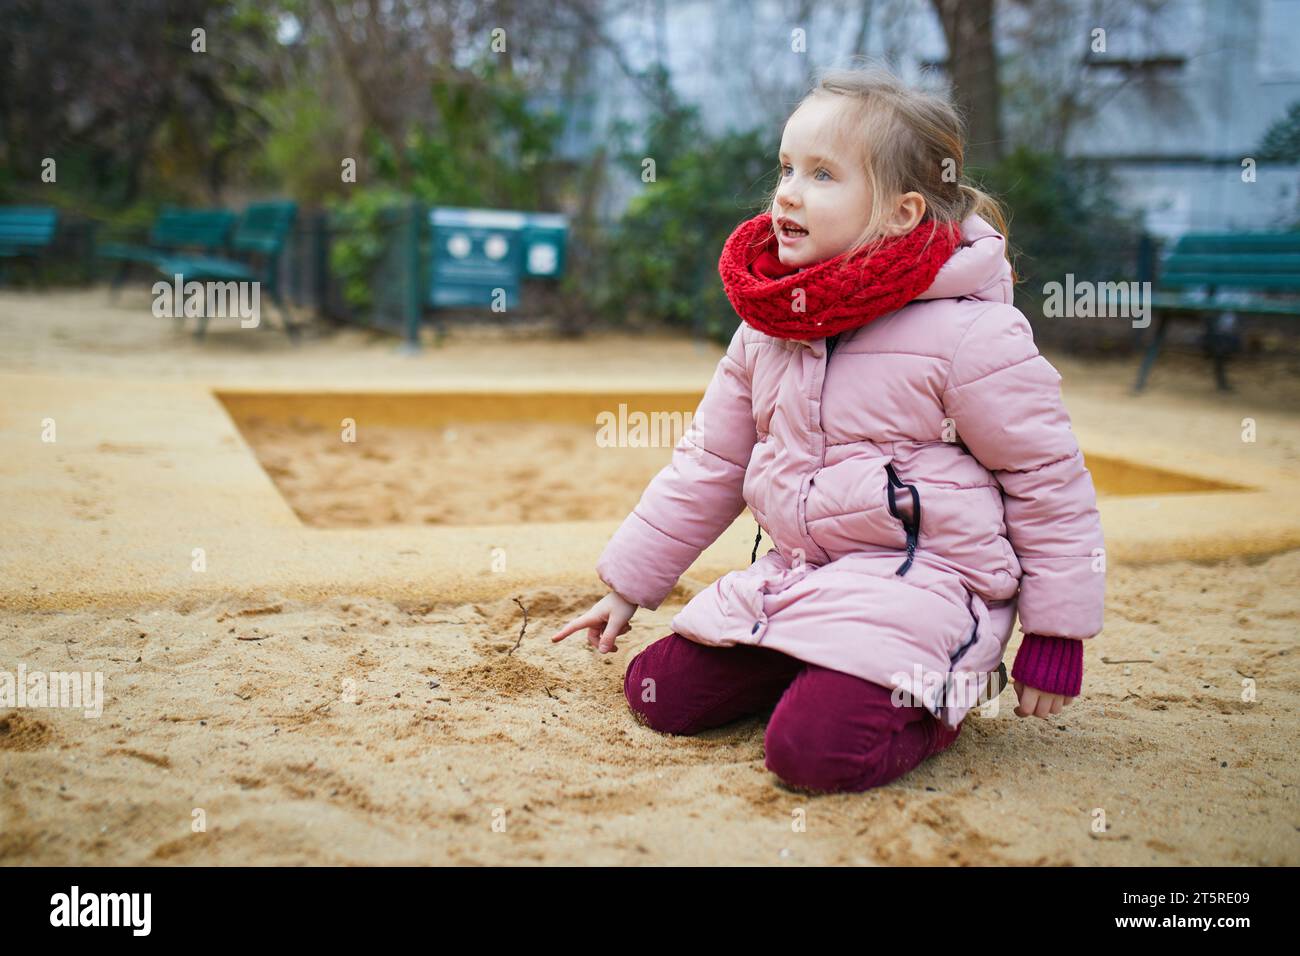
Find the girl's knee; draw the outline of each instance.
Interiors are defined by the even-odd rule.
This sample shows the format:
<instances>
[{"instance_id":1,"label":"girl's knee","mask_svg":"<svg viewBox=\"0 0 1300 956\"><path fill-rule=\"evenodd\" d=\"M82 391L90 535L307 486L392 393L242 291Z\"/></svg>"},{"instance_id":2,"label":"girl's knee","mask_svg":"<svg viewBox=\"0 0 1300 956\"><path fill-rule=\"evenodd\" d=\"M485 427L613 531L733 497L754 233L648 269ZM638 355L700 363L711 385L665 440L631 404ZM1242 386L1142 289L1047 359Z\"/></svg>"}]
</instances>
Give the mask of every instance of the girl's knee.
<instances>
[{"instance_id":1,"label":"girl's knee","mask_svg":"<svg viewBox=\"0 0 1300 956\"><path fill-rule=\"evenodd\" d=\"M646 689L643 685L646 679L642 677L640 664L645 654L644 649L629 662L624 678L624 694L630 708L639 717L646 718ZM648 681L652 687L654 681Z\"/></svg>"},{"instance_id":2,"label":"girl's knee","mask_svg":"<svg viewBox=\"0 0 1300 956\"><path fill-rule=\"evenodd\" d=\"M633 714L640 723L660 733L685 734L690 732L690 721L680 708L669 701L661 701L659 697L659 683L653 675L647 672L646 663L653 660L655 644L651 644L640 652L630 661L624 677L624 695Z\"/></svg>"},{"instance_id":3,"label":"girl's knee","mask_svg":"<svg viewBox=\"0 0 1300 956\"><path fill-rule=\"evenodd\" d=\"M767 751L766 767L790 787L822 793L861 792L886 784L906 772L906 768L893 773L884 760L848 759L841 755L814 750L800 750L779 746Z\"/></svg>"},{"instance_id":4,"label":"girl's knee","mask_svg":"<svg viewBox=\"0 0 1300 956\"><path fill-rule=\"evenodd\" d=\"M654 701L645 701L633 693L626 693L629 707L638 722L659 733L679 735L689 735L695 731L690 716Z\"/></svg>"},{"instance_id":5,"label":"girl's knee","mask_svg":"<svg viewBox=\"0 0 1300 956\"><path fill-rule=\"evenodd\" d=\"M866 791L889 783L906 773L917 764L899 743L900 733L890 728L865 738L858 734L853 741L838 740L835 736L796 721L773 721L769 723L765 739L765 766L788 785L800 789L826 793Z\"/></svg>"},{"instance_id":6,"label":"girl's knee","mask_svg":"<svg viewBox=\"0 0 1300 956\"><path fill-rule=\"evenodd\" d=\"M782 720L779 710L769 722L764 739L765 766L785 783L796 788L821 792L833 792L843 790L855 772L857 761L850 760L821 733L810 733L808 724L793 720Z\"/></svg>"}]
</instances>

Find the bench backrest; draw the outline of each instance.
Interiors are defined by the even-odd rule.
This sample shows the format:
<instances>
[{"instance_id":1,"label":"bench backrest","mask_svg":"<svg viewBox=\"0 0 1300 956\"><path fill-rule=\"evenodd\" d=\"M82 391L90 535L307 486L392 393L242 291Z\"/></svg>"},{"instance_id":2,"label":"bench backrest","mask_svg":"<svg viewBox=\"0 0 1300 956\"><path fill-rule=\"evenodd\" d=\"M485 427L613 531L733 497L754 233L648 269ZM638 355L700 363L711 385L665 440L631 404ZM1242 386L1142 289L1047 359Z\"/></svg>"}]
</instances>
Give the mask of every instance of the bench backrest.
<instances>
[{"instance_id":1,"label":"bench backrest","mask_svg":"<svg viewBox=\"0 0 1300 956\"><path fill-rule=\"evenodd\" d=\"M1161 270L1160 286L1205 286L1266 291L1285 291L1300 292L1300 231L1226 234L1189 233L1180 238Z\"/></svg>"},{"instance_id":2,"label":"bench backrest","mask_svg":"<svg viewBox=\"0 0 1300 956\"><path fill-rule=\"evenodd\" d=\"M211 252L225 247L237 217L232 211L221 209L190 209L167 207L160 211L153 225L150 236L150 245L170 249L183 249L196 248Z\"/></svg>"},{"instance_id":3,"label":"bench backrest","mask_svg":"<svg viewBox=\"0 0 1300 956\"><path fill-rule=\"evenodd\" d=\"M52 207L22 206L0 207L0 244L10 247L38 249L49 245L55 237L58 223L58 211Z\"/></svg>"},{"instance_id":4,"label":"bench backrest","mask_svg":"<svg viewBox=\"0 0 1300 956\"><path fill-rule=\"evenodd\" d=\"M241 218L231 245L235 251L256 253L271 259L277 258L283 250L296 217L296 202L266 202L249 204Z\"/></svg>"}]
</instances>

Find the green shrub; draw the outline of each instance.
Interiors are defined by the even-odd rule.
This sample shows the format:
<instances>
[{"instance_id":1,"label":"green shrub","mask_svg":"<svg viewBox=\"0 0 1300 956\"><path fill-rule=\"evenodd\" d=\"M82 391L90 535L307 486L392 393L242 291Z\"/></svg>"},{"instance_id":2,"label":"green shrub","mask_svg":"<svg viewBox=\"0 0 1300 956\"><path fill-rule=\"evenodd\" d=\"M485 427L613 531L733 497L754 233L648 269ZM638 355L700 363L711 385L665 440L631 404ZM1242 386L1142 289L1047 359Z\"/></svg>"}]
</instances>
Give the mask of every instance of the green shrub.
<instances>
[{"instance_id":1,"label":"green shrub","mask_svg":"<svg viewBox=\"0 0 1300 956\"><path fill-rule=\"evenodd\" d=\"M725 240L741 221L758 213L777 171L776 146L755 132L734 133L711 139L702 132L694 108L680 108L669 112L649 126L642 149L623 148L619 157L625 167L645 180L646 159L654 160L653 179L631 202L616 228L603 238L592 256L599 264L589 279L593 301L598 311L615 324L643 325L654 321L693 329L698 334L726 342L739 322L722 289L717 264Z\"/></svg>"},{"instance_id":2,"label":"green shrub","mask_svg":"<svg viewBox=\"0 0 1300 956\"><path fill-rule=\"evenodd\" d=\"M363 315L374 306L376 276L396 234L392 224L394 213L410 204L410 198L400 191L386 186L372 187L359 187L346 201L334 200L329 205L329 228L331 235L329 262L331 274L339 284L344 300L351 309Z\"/></svg>"}]
</instances>

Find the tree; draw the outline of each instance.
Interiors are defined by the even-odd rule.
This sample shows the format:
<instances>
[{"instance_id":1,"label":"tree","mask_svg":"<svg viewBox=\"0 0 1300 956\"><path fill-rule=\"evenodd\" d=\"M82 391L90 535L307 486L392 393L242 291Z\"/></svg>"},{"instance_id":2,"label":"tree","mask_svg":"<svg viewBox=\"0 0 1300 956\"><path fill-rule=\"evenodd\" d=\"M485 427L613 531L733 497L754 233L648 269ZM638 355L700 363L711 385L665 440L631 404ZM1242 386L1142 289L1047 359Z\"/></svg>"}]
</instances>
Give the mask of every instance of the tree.
<instances>
[{"instance_id":1,"label":"tree","mask_svg":"<svg viewBox=\"0 0 1300 956\"><path fill-rule=\"evenodd\" d=\"M1285 115L1270 125L1263 137L1257 150L1257 159L1264 161L1278 161L1290 163L1300 161L1300 99L1290 105Z\"/></svg>"},{"instance_id":2,"label":"tree","mask_svg":"<svg viewBox=\"0 0 1300 956\"><path fill-rule=\"evenodd\" d=\"M239 100L263 80L229 58L241 44L267 42L269 22L244 3L221 3L216 0L145 0L125 5L109 5L91 0L65 0L54 5L25 0L0 0L0 164L8 174L11 190L21 193L38 179L41 160L49 156L58 162L59 181L111 204L129 203L160 178L173 176L173 191L207 188L211 199L220 191L230 159L257 141L258 131L244 122L248 115ZM193 51L193 30L205 29L207 52Z\"/></svg>"},{"instance_id":3,"label":"tree","mask_svg":"<svg viewBox=\"0 0 1300 956\"><path fill-rule=\"evenodd\" d=\"M1000 83L997 55L994 42L994 0L931 0L944 32L948 53L948 72L953 88L953 100L967 119L968 148L965 159L968 164L981 166L994 164L1002 155L1004 147L1001 131Z\"/></svg>"}]
</instances>

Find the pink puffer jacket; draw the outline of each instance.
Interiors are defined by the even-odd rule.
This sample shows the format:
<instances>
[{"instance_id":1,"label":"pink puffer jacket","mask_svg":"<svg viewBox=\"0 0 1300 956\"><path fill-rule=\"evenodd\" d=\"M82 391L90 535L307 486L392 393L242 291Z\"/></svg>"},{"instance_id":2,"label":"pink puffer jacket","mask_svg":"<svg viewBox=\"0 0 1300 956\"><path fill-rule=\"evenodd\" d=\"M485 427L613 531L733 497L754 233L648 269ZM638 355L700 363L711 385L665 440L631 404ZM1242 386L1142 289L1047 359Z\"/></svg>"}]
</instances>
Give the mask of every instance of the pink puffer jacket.
<instances>
[{"instance_id":1,"label":"pink puffer jacket","mask_svg":"<svg viewBox=\"0 0 1300 956\"><path fill-rule=\"evenodd\" d=\"M748 507L775 546L746 569L730 572L696 595L672 620L673 631L710 645L755 644L907 692L952 728L960 722L1005 654L1017 611L1026 634L1085 639L1101 631L1104 595L1103 539L1093 485L1060 397L1060 375L1037 351L1027 318L1011 304L1012 279L1003 237L979 216L962 223L963 242L925 294L899 310L839 336L828 362L826 340L797 341L772 337L741 323L731 340L686 434L599 557L597 573L607 585L635 604L657 609L684 571Z\"/></svg>"}]
</instances>

